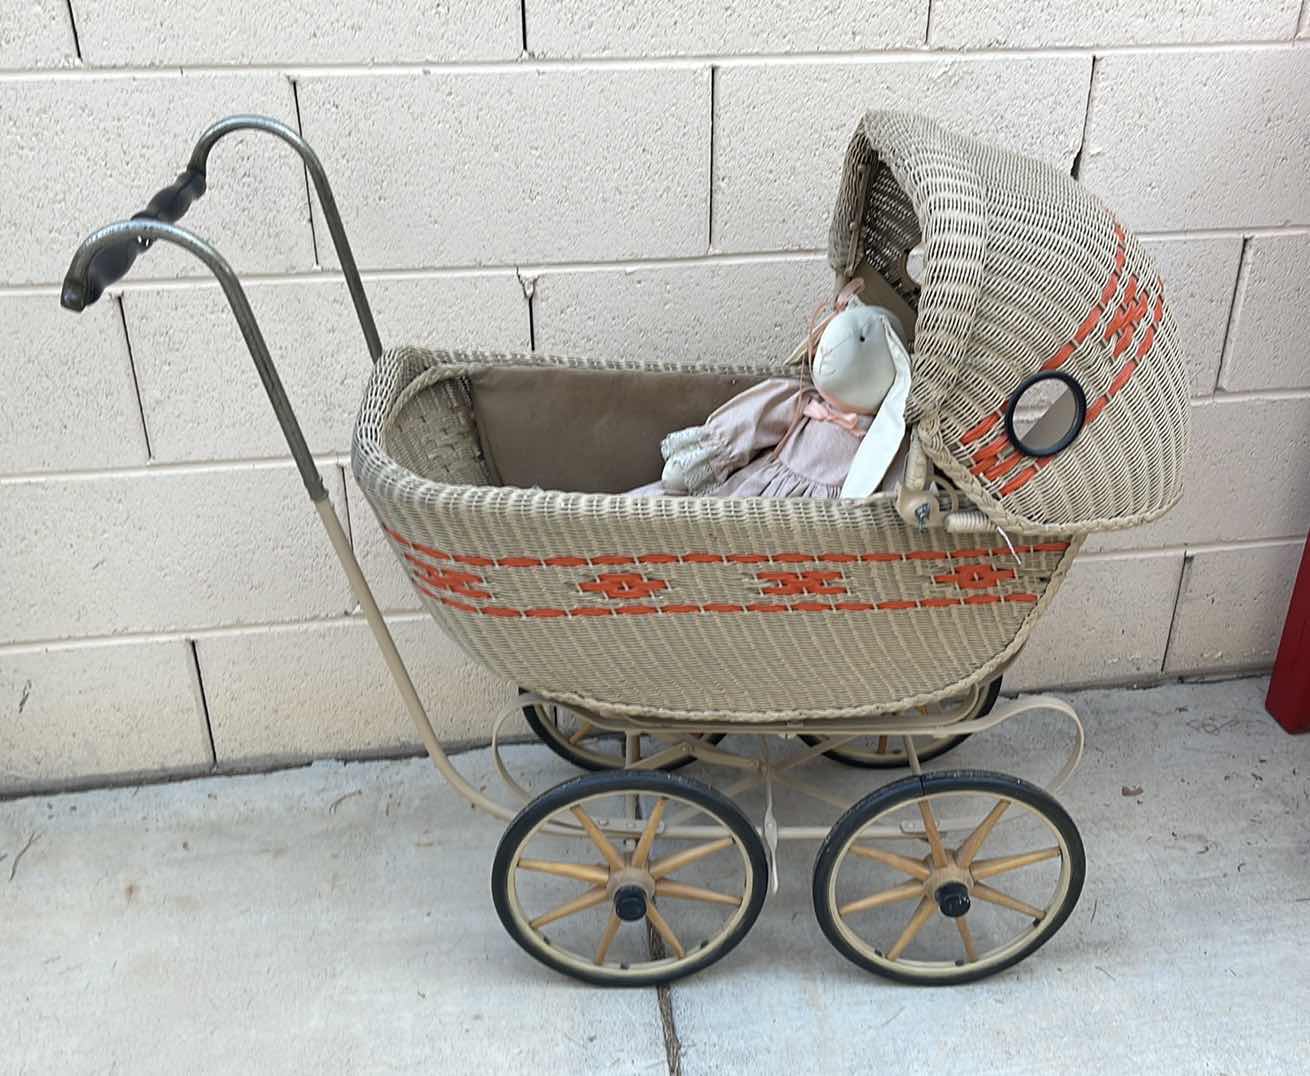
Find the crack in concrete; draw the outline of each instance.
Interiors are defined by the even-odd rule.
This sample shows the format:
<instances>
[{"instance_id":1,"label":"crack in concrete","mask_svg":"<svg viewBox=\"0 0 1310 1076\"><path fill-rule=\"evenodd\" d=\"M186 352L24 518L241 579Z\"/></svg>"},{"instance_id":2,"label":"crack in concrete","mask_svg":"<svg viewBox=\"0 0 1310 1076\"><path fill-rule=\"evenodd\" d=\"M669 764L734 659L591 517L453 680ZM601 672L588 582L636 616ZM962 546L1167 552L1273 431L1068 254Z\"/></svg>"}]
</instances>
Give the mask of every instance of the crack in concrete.
<instances>
[{"instance_id":1,"label":"crack in concrete","mask_svg":"<svg viewBox=\"0 0 1310 1076\"><path fill-rule=\"evenodd\" d=\"M677 1029L672 1007L672 986L665 982L656 987L657 1006L660 1018L666 1060L669 1076L682 1076L682 1046ZM646 924L648 949L651 959L655 961L663 959L667 954L663 940L648 920Z\"/></svg>"},{"instance_id":2,"label":"crack in concrete","mask_svg":"<svg viewBox=\"0 0 1310 1076\"><path fill-rule=\"evenodd\" d=\"M682 1076L681 1058L682 1054L682 1046L678 1034L672 1008L672 987L666 983L657 987L658 1008L663 1032L664 1045L669 1076Z\"/></svg>"},{"instance_id":3,"label":"crack in concrete","mask_svg":"<svg viewBox=\"0 0 1310 1076\"><path fill-rule=\"evenodd\" d=\"M25 855L40 839L42 834L38 832L33 832L23 846L16 854L11 864L8 881L11 883L15 880L16 873L20 862Z\"/></svg>"}]
</instances>

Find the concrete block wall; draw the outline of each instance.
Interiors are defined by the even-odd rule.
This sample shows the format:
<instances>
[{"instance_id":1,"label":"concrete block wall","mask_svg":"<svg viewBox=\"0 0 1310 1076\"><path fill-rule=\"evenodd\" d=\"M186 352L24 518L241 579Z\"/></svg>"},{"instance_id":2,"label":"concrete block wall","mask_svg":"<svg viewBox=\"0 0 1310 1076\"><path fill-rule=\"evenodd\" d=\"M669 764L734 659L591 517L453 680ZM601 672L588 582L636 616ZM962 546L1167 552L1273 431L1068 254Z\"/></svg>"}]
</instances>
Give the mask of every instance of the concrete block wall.
<instances>
[{"instance_id":1,"label":"concrete block wall","mask_svg":"<svg viewBox=\"0 0 1310 1076\"><path fill-rule=\"evenodd\" d=\"M250 5L198 0L182 12L161 0L25 0L0 14L0 507L0 792L406 749L415 740L298 485L255 375L217 289L181 252L156 246L125 283L80 318L57 309L58 284L74 245L90 228L131 213L177 172L202 127L230 112L269 113L302 130L329 169L386 342L757 359L789 347L830 281L821 251L843 148L857 114L869 107L913 107L1071 170L1147 239L1167 278L1191 364L1195 438L1183 505L1152 527L1095 538L1008 681L1015 690L1254 670L1270 664L1310 515L1310 349L1303 321L1310 290L1310 10L1301 0L1001 3L997 0L832 0L821 15L797 0L616 5L593 0L378 0L317 7L285 0ZM512 689L470 664L419 611L348 474L348 434L368 365L321 215L293 158L275 141L238 135L214 151L208 192L186 221L225 252L244 278L329 487L446 740L479 741Z\"/></svg>"}]
</instances>

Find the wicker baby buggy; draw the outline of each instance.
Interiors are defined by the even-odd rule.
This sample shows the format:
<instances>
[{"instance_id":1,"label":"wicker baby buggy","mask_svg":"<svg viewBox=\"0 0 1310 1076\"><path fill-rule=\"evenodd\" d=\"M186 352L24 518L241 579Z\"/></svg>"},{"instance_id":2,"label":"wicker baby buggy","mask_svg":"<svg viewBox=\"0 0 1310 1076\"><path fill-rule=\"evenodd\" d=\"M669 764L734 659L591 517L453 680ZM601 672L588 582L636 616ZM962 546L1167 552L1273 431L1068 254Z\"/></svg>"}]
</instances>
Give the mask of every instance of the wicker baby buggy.
<instances>
[{"instance_id":1,"label":"wicker baby buggy","mask_svg":"<svg viewBox=\"0 0 1310 1076\"><path fill-rule=\"evenodd\" d=\"M538 961L588 982L624 985L663 983L716 962L743 939L777 880L776 843L789 838L821 842L812 882L817 920L835 948L860 966L895 980L952 984L989 975L1025 957L1054 935L1079 899L1085 860L1076 826L1048 791L1001 773L920 768L970 735L1036 709L1070 718L1077 736L1054 790L1076 766L1083 732L1068 704L1045 696L997 702L1002 677L1056 593L1085 534L1153 520L1178 500L1186 441L1186 379L1161 281L1140 245L1088 192L1047 166L951 133L918 116L872 112L859 123L847 153L828 249L839 287L857 275L882 287L914 320L905 476L893 491L858 500L621 496L660 475L659 440L765 376L797 375L783 346L770 365L656 363L398 348L383 352L321 164L295 132L262 117L232 117L203 134L187 170L137 217L93 233L74 256L61 301L72 310L89 305L156 238L186 246L215 271L235 312L307 488L433 761L463 796L510 823L494 856L492 897L505 928ZM271 132L299 151L315 183L375 366L354 429L353 472L424 605L466 653L523 690L518 706L551 749L590 772L533 796L508 771L493 728L496 765L519 803L506 808L463 781L443 752L324 489L236 276L211 247L173 224L204 189L207 155L218 138L241 128ZM850 804L795 776L798 765L833 763L912 771ZM840 809L832 824L779 826L772 793L781 786ZM741 777L725 791L672 771L694 760ZM762 818L753 822L734 797L762 788ZM924 269L917 284L905 260L922 243Z\"/></svg>"}]
</instances>

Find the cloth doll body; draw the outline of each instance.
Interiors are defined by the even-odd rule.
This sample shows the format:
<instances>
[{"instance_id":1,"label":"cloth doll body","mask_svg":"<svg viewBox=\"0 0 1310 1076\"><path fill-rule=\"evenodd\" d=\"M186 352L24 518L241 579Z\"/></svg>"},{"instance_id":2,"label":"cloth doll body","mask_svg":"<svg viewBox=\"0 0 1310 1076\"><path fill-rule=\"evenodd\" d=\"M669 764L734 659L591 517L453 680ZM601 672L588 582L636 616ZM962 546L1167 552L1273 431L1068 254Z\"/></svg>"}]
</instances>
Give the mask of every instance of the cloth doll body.
<instances>
[{"instance_id":1,"label":"cloth doll body","mask_svg":"<svg viewBox=\"0 0 1310 1076\"><path fill-rule=\"evenodd\" d=\"M745 390L716 410L703 425L670 433L660 445L666 464L660 481L631 492L640 495L836 497L867 494L876 487L899 442L903 421L872 485L862 494L852 494L847 482L882 401L902 380L908 389L908 360L892 317L886 310L852 301L825 326L814 358L812 383L800 378L771 378Z\"/></svg>"},{"instance_id":2,"label":"cloth doll body","mask_svg":"<svg viewBox=\"0 0 1310 1076\"><path fill-rule=\"evenodd\" d=\"M794 378L772 378L748 388L712 413L704 425L673 432L660 445L667 462L662 480L634 492L649 495L837 497L860 442L872 419L867 415L845 415L826 403L814 387Z\"/></svg>"}]
</instances>

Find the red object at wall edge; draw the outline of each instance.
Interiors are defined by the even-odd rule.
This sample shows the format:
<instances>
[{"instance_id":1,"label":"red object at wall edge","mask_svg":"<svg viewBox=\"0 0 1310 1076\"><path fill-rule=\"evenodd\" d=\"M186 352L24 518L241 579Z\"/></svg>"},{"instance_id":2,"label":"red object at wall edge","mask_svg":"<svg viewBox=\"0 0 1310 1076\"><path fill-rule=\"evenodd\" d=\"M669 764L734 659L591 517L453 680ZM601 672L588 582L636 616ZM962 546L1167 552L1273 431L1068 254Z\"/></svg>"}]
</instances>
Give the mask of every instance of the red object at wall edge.
<instances>
[{"instance_id":1,"label":"red object at wall edge","mask_svg":"<svg viewBox=\"0 0 1310 1076\"><path fill-rule=\"evenodd\" d=\"M1310 733L1310 542L1306 544L1284 626L1265 707L1288 733Z\"/></svg>"}]
</instances>

